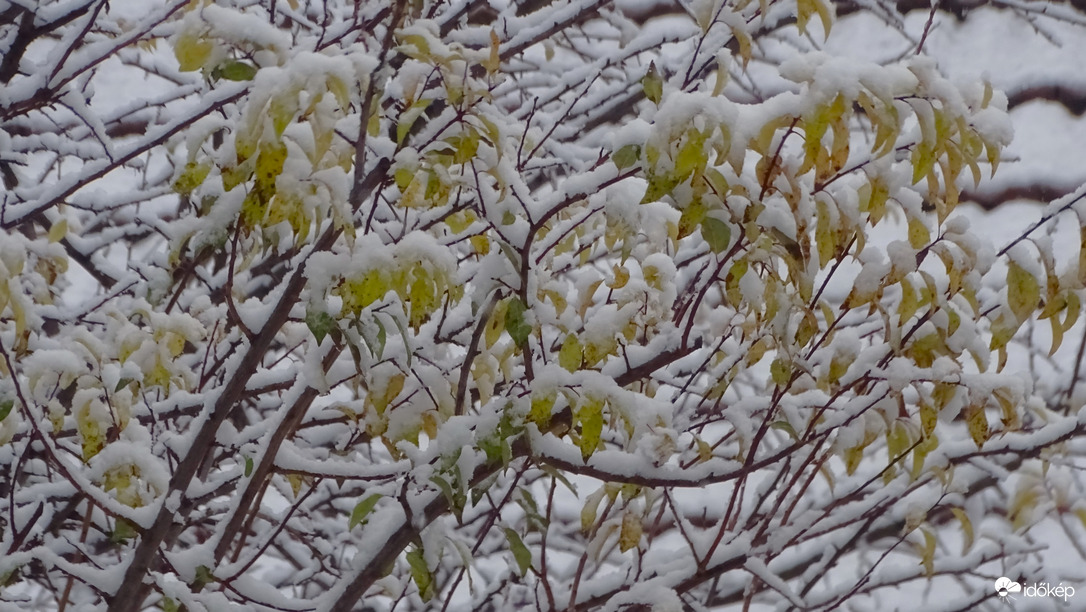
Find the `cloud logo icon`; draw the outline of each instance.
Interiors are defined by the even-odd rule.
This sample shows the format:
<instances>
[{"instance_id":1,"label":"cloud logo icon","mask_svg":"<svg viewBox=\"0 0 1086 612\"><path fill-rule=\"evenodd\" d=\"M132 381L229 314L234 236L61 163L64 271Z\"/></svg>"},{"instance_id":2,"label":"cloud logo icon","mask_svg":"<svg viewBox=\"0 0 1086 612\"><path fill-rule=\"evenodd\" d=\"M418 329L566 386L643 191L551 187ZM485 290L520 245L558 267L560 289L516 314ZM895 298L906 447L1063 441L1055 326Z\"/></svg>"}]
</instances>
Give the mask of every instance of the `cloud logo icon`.
<instances>
[{"instance_id":1,"label":"cloud logo icon","mask_svg":"<svg viewBox=\"0 0 1086 612\"><path fill-rule=\"evenodd\" d=\"M1017 593L1022 590L1022 586L1018 583L1006 577L1001 577L995 581L995 589L998 596L1004 598L1008 596L1012 593Z\"/></svg>"}]
</instances>

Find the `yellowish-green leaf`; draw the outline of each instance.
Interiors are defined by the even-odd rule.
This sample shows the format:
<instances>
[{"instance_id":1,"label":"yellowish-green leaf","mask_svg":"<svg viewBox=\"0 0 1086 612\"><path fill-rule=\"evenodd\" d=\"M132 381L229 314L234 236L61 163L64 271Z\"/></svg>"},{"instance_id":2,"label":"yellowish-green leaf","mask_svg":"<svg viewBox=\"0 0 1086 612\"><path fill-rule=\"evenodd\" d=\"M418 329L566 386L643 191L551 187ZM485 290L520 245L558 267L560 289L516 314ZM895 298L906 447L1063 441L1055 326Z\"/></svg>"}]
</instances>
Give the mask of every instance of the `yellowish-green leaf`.
<instances>
[{"instance_id":1,"label":"yellowish-green leaf","mask_svg":"<svg viewBox=\"0 0 1086 612\"><path fill-rule=\"evenodd\" d=\"M791 364L784 359L778 357L771 363L771 379L777 386L782 387L788 384L791 377Z\"/></svg>"},{"instance_id":2,"label":"yellowish-green leaf","mask_svg":"<svg viewBox=\"0 0 1086 612\"><path fill-rule=\"evenodd\" d=\"M213 50L213 42L205 38L201 38L191 31L186 31L179 35L174 46L175 57L178 61L180 70L184 72L199 70L203 69Z\"/></svg>"},{"instance_id":3,"label":"yellowish-green leaf","mask_svg":"<svg viewBox=\"0 0 1086 612\"><path fill-rule=\"evenodd\" d=\"M546 432L550 425L553 408L557 398L557 394L553 389L545 393L533 393L532 398L529 416L530 420L535 423L542 432Z\"/></svg>"},{"instance_id":4,"label":"yellowish-green leaf","mask_svg":"<svg viewBox=\"0 0 1086 612\"><path fill-rule=\"evenodd\" d=\"M912 443L908 430L904 422L900 420L895 420L887 432L887 445L889 460L893 461L900 457Z\"/></svg>"},{"instance_id":5,"label":"yellowish-green leaf","mask_svg":"<svg viewBox=\"0 0 1086 612\"><path fill-rule=\"evenodd\" d=\"M713 252L719 254L725 251L731 243L731 228L729 224L719 219L709 216L705 216L701 222L701 232L703 237L706 241Z\"/></svg>"},{"instance_id":6,"label":"yellowish-green leaf","mask_svg":"<svg viewBox=\"0 0 1086 612\"><path fill-rule=\"evenodd\" d=\"M611 159L619 170L623 170L639 162L641 154L641 146L636 144L628 144L623 146L613 153Z\"/></svg>"},{"instance_id":7,"label":"yellowish-green leaf","mask_svg":"<svg viewBox=\"0 0 1086 612\"><path fill-rule=\"evenodd\" d=\"M641 81L642 88L645 96L655 104L659 104L662 98L663 88L663 80L656 68L654 62L650 62L649 69Z\"/></svg>"},{"instance_id":8,"label":"yellowish-green leaf","mask_svg":"<svg viewBox=\"0 0 1086 612\"><path fill-rule=\"evenodd\" d=\"M580 425L580 435L579 446L582 456L586 460L594 453L600 442L604 420L603 416L604 400L589 396L583 401L576 411L575 419Z\"/></svg>"},{"instance_id":9,"label":"yellowish-green leaf","mask_svg":"<svg viewBox=\"0 0 1086 612\"><path fill-rule=\"evenodd\" d=\"M570 372L575 372L581 368L583 356L581 343L575 334L570 333L565 338L559 351L558 360L560 366Z\"/></svg>"}]
</instances>

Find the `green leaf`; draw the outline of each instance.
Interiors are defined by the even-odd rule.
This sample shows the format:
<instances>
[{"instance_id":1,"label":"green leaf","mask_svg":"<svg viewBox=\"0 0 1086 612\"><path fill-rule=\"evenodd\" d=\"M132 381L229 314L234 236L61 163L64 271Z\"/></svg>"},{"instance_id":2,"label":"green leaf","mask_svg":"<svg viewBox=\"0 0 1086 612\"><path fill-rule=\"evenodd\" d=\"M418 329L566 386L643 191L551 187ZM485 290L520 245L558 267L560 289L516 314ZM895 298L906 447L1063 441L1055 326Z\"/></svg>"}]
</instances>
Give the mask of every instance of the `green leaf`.
<instances>
[{"instance_id":1,"label":"green leaf","mask_svg":"<svg viewBox=\"0 0 1086 612\"><path fill-rule=\"evenodd\" d=\"M244 473L245 477L248 477L252 474L254 466L254 461L252 457L247 456L245 459L245 466Z\"/></svg>"},{"instance_id":2,"label":"green leaf","mask_svg":"<svg viewBox=\"0 0 1086 612\"><path fill-rule=\"evenodd\" d=\"M195 577L192 586L193 591L198 592L202 590L204 586L218 581L210 568L204 565L201 565L196 568Z\"/></svg>"},{"instance_id":3,"label":"green leaf","mask_svg":"<svg viewBox=\"0 0 1086 612\"><path fill-rule=\"evenodd\" d=\"M724 252L730 244L731 232L730 226L725 222L714 217L706 216L701 222L701 227L702 235L713 252L718 254Z\"/></svg>"},{"instance_id":4,"label":"green leaf","mask_svg":"<svg viewBox=\"0 0 1086 612\"><path fill-rule=\"evenodd\" d=\"M529 568L531 567L532 557L531 553L517 532L509 528L505 528L504 531L512 553L517 564L520 576L524 576Z\"/></svg>"},{"instance_id":5,"label":"green leaf","mask_svg":"<svg viewBox=\"0 0 1086 612\"><path fill-rule=\"evenodd\" d=\"M214 75L227 80L234 81L249 81L253 79L257 72L257 68L247 62L235 61L228 61L217 68Z\"/></svg>"},{"instance_id":6,"label":"green leaf","mask_svg":"<svg viewBox=\"0 0 1086 612\"><path fill-rule=\"evenodd\" d=\"M357 503L352 512L349 520L348 529L353 530L356 526L366 523L366 518L376 505L383 495L378 494L373 494L366 497Z\"/></svg>"},{"instance_id":7,"label":"green leaf","mask_svg":"<svg viewBox=\"0 0 1086 612\"><path fill-rule=\"evenodd\" d=\"M321 344L328 333L337 327L337 321L333 316L326 312L321 311L307 310L305 321L308 328L314 336L318 344Z\"/></svg>"},{"instance_id":8,"label":"green leaf","mask_svg":"<svg viewBox=\"0 0 1086 612\"><path fill-rule=\"evenodd\" d=\"M454 489L452 484L442 476L435 475L430 478L431 482L438 486L446 499L451 510L459 517L466 500L466 496Z\"/></svg>"},{"instance_id":9,"label":"green leaf","mask_svg":"<svg viewBox=\"0 0 1086 612\"><path fill-rule=\"evenodd\" d=\"M522 346L526 343L528 338L532 331L531 325L527 324L525 317L527 307L523 301L518 298L511 298L506 309L505 320L505 328L517 346Z\"/></svg>"},{"instance_id":10,"label":"green leaf","mask_svg":"<svg viewBox=\"0 0 1086 612\"><path fill-rule=\"evenodd\" d=\"M639 161L641 154L641 146L636 144L629 144L622 147L613 153L611 159L620 171L635 164Z\"/></svg>"},{"instance_id":11,"label":"green leaf","mask_svg":"<svg viewBox=\"0 0 1086 612\"><path fill-rule=\"evenodd\" d=\"M433 595L433 584L432 577L427 565L421 548L415 548L407 553L406 558L410 567L412 576L419 590L421 598L425 601L429 601Z\"/></svg>"},{"instance_id":12,"label":"green leaf","mask_svg":"<svg viewBox=\"0 0 1086 612\"><path fill-rule=\"evenodd\" d=\"M0 402L0 421L3 421L9 415L12 410L14 406L14 400L9 400L11 399Z\"/></svg>"}]
</instances>

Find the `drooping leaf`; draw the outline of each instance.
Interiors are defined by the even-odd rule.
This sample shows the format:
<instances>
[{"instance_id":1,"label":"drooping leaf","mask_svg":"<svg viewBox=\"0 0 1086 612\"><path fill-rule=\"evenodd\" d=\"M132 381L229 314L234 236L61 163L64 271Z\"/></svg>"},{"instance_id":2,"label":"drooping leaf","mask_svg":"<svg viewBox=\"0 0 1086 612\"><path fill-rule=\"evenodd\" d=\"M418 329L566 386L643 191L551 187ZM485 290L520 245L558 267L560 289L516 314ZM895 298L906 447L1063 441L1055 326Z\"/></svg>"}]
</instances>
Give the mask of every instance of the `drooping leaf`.
<instances>
[{"instance_id":1,"label":"drooping leaf","mask_svg":"<svg viewBox=\"0 0 1086 612\"><path fill-rule=\"evenodd\" d=\"M329 332L338 327L338 323L334 317L326 312L314 310L308 310L306 314L306 325L316 340L318 345L322 343L324 338Z\"/></svg>"},{"instance_id":2,"label":"drooping leaf","mask_svg":"<svg viewBox=\"0 0 1086 612\"><path fill-rule=\"evenodd\" d=\"M524 576L531 567L532 559L532 554L517 532L509 528L505 528L504 531L520 575Z\"/></svg>"},{"instance_id":3,"label":"drooping leaf","mask_svg":"<svg viewBox=\"0 0 1086 612\"><path fill-rule=\"evenodd\" d=\"M424 602L429 601L433 596L433 578L426 562L421 548L414 548L407 552L406 558L409 565L412 577L419 591L420 596Z\"/></svg>"},{"instance_id":4,"label":"drooping leaf","mask_svg":"<svg viewBox=\"0 0 1086 612\"><path fill-rule=\"evenodd\" d=\"M523 346L532 332L532 327L526 320L526 314L527 308L523 301L515 297L509 300L506 310L504 323L506 330L517 346Z\"/></svg>"},{"instance_id":5,"label":"drooping leaf","mask_svg":"<svg viewBox=\"0 0 1086 612\"><path fill-rule=\"evenodd\" d=\"M649 69L641 81L643 91L646 97L655 104L659 104L662 98L663 88L663 80L656 68L654 62L650 62Z\"/></svg>"}]
</instances>

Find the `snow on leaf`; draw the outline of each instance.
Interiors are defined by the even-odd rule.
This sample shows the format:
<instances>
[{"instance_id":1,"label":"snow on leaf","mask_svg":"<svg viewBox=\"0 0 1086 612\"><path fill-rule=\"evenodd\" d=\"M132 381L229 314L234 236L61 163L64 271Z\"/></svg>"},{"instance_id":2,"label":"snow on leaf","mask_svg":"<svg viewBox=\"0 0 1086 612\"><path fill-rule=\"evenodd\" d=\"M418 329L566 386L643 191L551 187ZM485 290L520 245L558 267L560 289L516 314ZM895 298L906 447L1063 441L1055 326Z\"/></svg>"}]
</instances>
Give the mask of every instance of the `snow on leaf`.
<instances>
[{"instance_id":1,"label":"snow on leaf","mask_svg":"<svg viewBox=\"0 0 1086 612\"><path fill-rule=\"evenodd\" d=\"M581 368L583 358L581 343L575 334L567 334L559 351L558 358L559 365L570 372L574 372Z\"/></svg>"},{"instance_id":2,"label":"snow on leaf","mask_svg":"<svg viewBox=\"0 0 1086 612\"><path fill-rule=\"evenodd\" d=\"M646 97L655 104L659 104L661 102L663 90L663 80L658 71L654 62L650 62L649 69L642 78L641 82L643 91Z\"/></svg>"}]
</instances>

